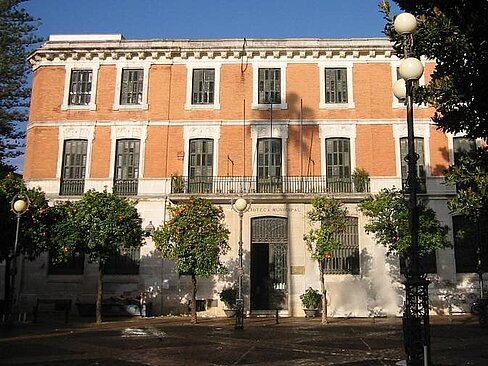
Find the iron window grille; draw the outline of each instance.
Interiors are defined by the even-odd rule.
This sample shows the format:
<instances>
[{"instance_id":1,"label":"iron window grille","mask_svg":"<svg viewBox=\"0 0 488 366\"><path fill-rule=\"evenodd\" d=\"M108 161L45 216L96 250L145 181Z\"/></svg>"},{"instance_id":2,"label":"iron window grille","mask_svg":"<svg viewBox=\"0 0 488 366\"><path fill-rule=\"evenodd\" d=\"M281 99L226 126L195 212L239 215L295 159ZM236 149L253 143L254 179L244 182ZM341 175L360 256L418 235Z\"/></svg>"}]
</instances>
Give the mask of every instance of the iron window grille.
<instances>
[{"instance_id":1,"label":"iron window grille","mask_svg":"<svg viewBox=\"0 0 488 366\"><path fill-rule=\"evenodd\" d=\"M192 95L192 104L214 104L215 73L215 69L194 69L193 72Z\"/></svg>"},{"instance_id":2,"label":"iron window grille","mask_svg":"<svg viewBox=\"0 0 488 366\"><path fill-rule=\"evenodd\" d=\"M69 105L89 105L91 100L92 82L92 70L71 70L71 77L69 95Z\"/></svg>"},{"instance_id":3,"label":"iron window grille","mask_svg":"<svg viewBox=\"0 0 488 366\"><path fill-rule=\"evenodd\" d=\"M105 274L116 275L135 275L139 274L140 260L140 248L124 248L119 251L119 253L114 254L105 262L104 269Z\"/></svg>"},{"instance_id":4,"label":"iron window grille","mask_svg":"<svg viewBox=\"0 0 488 366\"><path fill-rule=\"evenodd\" d=\"M144 73L143 69L123 69L122 72L121 90L120 99L120 105L138 105L142 104L143 87L143 83Z\"/></svg>"},{"instance_id":5,"label":"iron window grille","mask_svg":"<svg viewBox=\"0 0 488 366\"><path fill-rule=\"evenodd\" d=\"M488 240L488 235L485 230L481 229L487 226L484 224L479 224L479 230L473 220L469 219L462 215L452 217L453 228L454 246L456 269L456 273L476 273L480 271L484 272L488 271L488 250L487 246Z\"/></svg>"},{"instance_id":6,"label":"iron window grille","mask_svg":"<svg viewBox=\"0 0 488 366\"><path fill-rule=\"evenodd\" d=\"M342 233L335 235L335 238L340 241L340 247L332 251L329 256L325 260L324 266L325 264L324 272L330 274L360 274L359 247L359 238L358 217L347 217L347 221L346 230Z\"/></svg>"},{"instance_id":7,"label":"iron window grille","mask_svg":"<svg viewBox=\"0 0 488 366\"><path fill-rule=\"evenodd\" d=\"M63 158L62 175L61 179L60 192L61 195L82 195L84 191L85 174L86 170L87 156L87 140L66 140L64 143Z\"/></svg>"},{"instance_id":8,"label":"iron window grille","mask_svg":"<svg viewBox=\"0 0 488 366\"><path fill-rule=\"evenodd\" d=\"M347 68L325 68L325 103L348 103L347 82Z\"/></svg>"},{"instance_id":9,"label":"iron window grille","mask_svg":"<svg viewBox=\"0 0 488 366\"><path fill-rule=\"evenodd\" d=\"M71 255L63 262L54 262L52 257L49 253L48 266L48 275L82 275L84 271L84 267L85 257L84 253L76 252Z\"/></svg>"},{"instance_id":10,"label":"iron window grille","mask_svg":"<svg viewBox=\"0 0 488 366\"><path fill-rule=\"evenodd\" d=\"M281 104L281 69L277 68L260 68L258 71L258 104Z\"/></svg>"}]
</instances>

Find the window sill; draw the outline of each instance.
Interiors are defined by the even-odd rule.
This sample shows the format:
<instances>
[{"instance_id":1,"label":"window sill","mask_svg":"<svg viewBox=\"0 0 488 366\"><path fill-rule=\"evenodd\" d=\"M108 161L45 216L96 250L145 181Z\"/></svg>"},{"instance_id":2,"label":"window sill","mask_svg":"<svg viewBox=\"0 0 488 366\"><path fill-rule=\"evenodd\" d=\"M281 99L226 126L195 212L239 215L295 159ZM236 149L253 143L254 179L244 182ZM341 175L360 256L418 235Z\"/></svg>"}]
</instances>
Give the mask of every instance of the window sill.
<instances>
[{"instance_id":1,"label":"window sill","mask_svg":"<svg viewBox=\"0 0 488 366\"><path fill-rule=\"evenodd\" d=\"M355 104L354 102L348 103L327 103L321 102L319 106L320 109L353 109L355 108Z\"/></svg>"},{"instance_id":2,"label":"window sill","mask_svg":"<svg viewBox=\"0 0 488 366\"><path fill-rule=\"evenodd\" d=\"M90 111L92 111L96 110L96 104L92 104L88 105L62 105L60 109L64 111L69 110Z\"/></svg>"},{"instance_id":3,"label":"window sill","mask_svg":"<svg viewBox=\"0 0 488 366\"><path fill-rule=\"evenodd\" d=\"M148 105L146 104L134 104L132 105L115 105L113 106L113 110L126 111L133 111L148 110Z\"/></svg>"},{"instance_id":4,"label":"window sill","mask_svg":"<svg viewBox=\"0 0 488 366\"><path fill-rule=\"evenodd\" d=\"M252 109L259 110L269 110L271 109L271 105L269 104L257 104L253 103L252 105ZM273 110L287 110L288 108L288 107L287 103L283 103L279 104L272 104L273 108Z\"/></svg>"},{"instance_id":5,"label":"window sill","mask_svg":"<svg viewBox=\"0 0 488 366\"><path fill-rule=\"evenodd\" d=\"M219 103L209 104L190 104L186 103L185 106L185 110L220 110L221 108Z\"/></svg>"}]
</instances>

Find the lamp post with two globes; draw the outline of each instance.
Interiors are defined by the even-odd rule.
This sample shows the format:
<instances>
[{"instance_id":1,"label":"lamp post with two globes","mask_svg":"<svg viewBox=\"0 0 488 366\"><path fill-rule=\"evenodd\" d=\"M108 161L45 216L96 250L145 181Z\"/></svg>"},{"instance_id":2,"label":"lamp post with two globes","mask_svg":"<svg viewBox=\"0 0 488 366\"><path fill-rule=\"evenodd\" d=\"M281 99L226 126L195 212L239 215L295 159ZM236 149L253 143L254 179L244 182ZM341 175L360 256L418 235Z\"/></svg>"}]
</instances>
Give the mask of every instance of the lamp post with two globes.
<instances>
[{"instance_id":1,"label":"lamp post with two globes","mask_svg":"<svg viewBox=\"0 0 488 366\"><path fill-rule=\"evenodd\" d=\"M408 13L402 13L395 18L394 25L395 31L404 37L404 58L399 68L400 79L394 84L393 91L396 97L400 99L405 99L407 112L407 128L408 154L406 158L408 165L408 173L406 186L409 197L409 230L411 237L411 244L407 250L406 257L406 269L405 296L403 320L404 345L407 358L407 366L428 366L430 356L430 346L428 281L420 266L419 243L419 212L417 200L418 183L417 166L418 155L415 151L415 139L413 119L413 95L415 83L423 74L423 66L420 60L411 56L413 45L413 35L416 31L417 21L413 15Z\"/></svg>"}]
</instances>

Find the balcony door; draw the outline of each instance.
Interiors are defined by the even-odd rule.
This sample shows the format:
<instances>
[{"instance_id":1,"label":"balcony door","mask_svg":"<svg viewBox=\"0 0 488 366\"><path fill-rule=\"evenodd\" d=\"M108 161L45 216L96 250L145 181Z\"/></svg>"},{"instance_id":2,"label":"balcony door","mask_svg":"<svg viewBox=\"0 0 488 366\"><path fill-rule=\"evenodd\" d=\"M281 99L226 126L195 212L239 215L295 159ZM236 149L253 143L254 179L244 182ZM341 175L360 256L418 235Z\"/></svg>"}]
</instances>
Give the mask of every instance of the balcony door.
<instances>
[{"instance_id":1,"label":"balcony door","mask_svg":"<svg viewBox=\"0 0 488 366\"><path fill-rule=\"evenodd\" d=\"M214 147L214 143L212 139L195 139L190 140L189 153L189 165L188 170L189 174L189 182L188 193L212 193L213 167L213 161L214 157L213 153Z\"/></svg>"},{"instance_id":2,"label":"balcony door","mask_svg":"<svg viewBox=\"0 0 488 366\"><path fill-rule=\"evenodd\" d=\"M257 184L258 192L263 193L281 192L282 188L282 140L279 138L264 138L258 140L257 158L258 162L257 171Z\"/></svg>"},{"instance_id":3,"label":"balcony door","mask_svg":"<svg viewBox=\"0 0 488 366\"><path fill-rule=\"evenodd\" d=\"M348 138L331 138L326 140L326 168L327 190L330 192L352 192L351 172L350 151L350 142Z\"/></svg>"}]
</instances>

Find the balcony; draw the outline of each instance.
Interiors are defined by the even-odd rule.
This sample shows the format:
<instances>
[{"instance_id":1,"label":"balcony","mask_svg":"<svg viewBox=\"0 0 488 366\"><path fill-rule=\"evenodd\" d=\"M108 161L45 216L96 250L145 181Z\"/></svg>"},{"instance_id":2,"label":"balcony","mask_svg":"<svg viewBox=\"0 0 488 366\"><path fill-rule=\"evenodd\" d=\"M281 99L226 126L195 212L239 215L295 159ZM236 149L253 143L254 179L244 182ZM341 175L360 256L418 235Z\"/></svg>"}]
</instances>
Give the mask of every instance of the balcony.
<instances>
[{"instance_id":1,"label":"balcony","mask_svg":"<svg viewBox=\"0 0 488 366\"><path fill-rule=\"evenodd\" d=\"M242 177L199 177L173 176L171 179L171 194L195 194L199 195L228 194L295 194L348 193L366 193L370 191L369 180L358 182L354 182L353 178L339 178L335 177L332 179L325 176L294 176L272 177L261 178L248 176Z\"/></svg>"},{"instance_id":2,"label":"balcony","mask_svg":"<svg viewBox=\"0 0 488 366\"><path fill-rule=\"evenodd\" d=\"M85 179L63 179L61 180L60 191L60 195L67 196L79 196L83 195L84 191L84 189Z\"/></svg>"},{"instance_id":3,"label":"balcony","mask_svg":"<svg viewBox=\"0 0 488 366\"><path fill-rule=\"evenodd\" d=\"M118 179L114 180L114 191L118 194L123 196L136 195L138 194L138 179Z\"/></svg>"}]
</instances>

